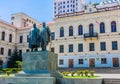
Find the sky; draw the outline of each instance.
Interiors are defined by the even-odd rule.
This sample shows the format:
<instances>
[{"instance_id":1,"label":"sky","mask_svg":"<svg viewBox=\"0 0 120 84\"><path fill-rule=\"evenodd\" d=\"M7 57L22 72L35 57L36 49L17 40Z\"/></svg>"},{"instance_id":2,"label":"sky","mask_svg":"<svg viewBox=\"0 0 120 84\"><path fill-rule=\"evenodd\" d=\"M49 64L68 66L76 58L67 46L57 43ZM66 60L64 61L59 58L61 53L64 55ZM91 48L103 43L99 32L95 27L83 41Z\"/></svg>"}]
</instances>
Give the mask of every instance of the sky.
<instances>
[{"instance_id":1,"label":"sky","mask_svg":"<svg viewBox=\"0 0 120 84\"><path fill-rule=\"evenodd\" d=\"M0 19L4 20L8 22L10 22L10 15L16 13L22 12L26 13L26 14L40 22L49 22L53 20L53 1L55 0L0 0ZM101 0L92 0L92 2L99 2L103 0ZM89 0L87 0L87 3L91 1Z\"/></svg>"}]
</instances>

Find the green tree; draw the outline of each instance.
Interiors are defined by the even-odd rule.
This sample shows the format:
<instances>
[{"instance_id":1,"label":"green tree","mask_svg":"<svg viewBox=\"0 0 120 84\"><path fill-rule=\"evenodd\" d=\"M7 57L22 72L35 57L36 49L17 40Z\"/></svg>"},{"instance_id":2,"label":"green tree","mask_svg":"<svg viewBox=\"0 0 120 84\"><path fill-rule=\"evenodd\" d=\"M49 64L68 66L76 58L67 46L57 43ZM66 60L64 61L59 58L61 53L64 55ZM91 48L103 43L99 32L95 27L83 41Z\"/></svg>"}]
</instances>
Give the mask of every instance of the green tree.
<instances>
[{"instance_id":1,"label":"green tree","mask_svg":"<svg viewBox=\"0 0 120 84\"><path fill-rule=\"evenodd\" d=\"M8 59L8 63L6 64L8 64L8 68L18 68L18 63L17 65L16 61L22 61L22 55L21 57L18 51L16 46L15 49L12 54L12 56Z\"/></svg>"}]
</instances>

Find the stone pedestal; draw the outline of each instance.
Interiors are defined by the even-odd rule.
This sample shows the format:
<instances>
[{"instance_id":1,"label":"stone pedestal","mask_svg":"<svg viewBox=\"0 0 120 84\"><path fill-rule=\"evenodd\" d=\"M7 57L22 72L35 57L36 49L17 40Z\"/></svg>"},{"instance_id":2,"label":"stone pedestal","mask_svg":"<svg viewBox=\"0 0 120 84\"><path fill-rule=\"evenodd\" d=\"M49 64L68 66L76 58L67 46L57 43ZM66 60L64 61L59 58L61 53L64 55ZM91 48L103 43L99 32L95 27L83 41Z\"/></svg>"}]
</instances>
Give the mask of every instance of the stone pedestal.
<instances>
[{"instance_id":1,"label":"stone pedestal","mask_svg":"<svg viewBox=\"0 0 120 84\"><path fill-rule=\"evenodd\" d=\"M25 73L30 74L44 74L53 73L57 71L57 54L51 53L53 52L46 51L43 51L39 52L30 52L23 54L23 67L22 68Z\"/></svg>"},{"instance_id":2,"label":"stone pedestal","mask_svg":"<svg viewBox=\"0 0 120 84\"><path fill-rule=\"evenodd\" d=\"M17 77L13 78L8 78L4 84L56 84L56 80L55 77Z\"/></svg>"},{"instance_id":3,"label":"stone pedestal","mask_svg":"<svg viewBox=\"0 0 120 84\"><path fill-rule=\"evenodd\" d=\"M58 70L57 65L57 54L47 51L42 51L38 52L32 52L24 53L22 57L23 59L22 71L23 70L21 73L17 74L15 78L9 79L8 79L7 83L10 84L8 83L13 84L56 84L55 81L56 81L56 77L62 77L57 70Z\"/></svg>"},{"instance_id":4,"label":"stone pedestal","mask_svg":"<svg viewBox=\"0 0 120 84\"><path fill-rule=\"evenodd\" d=\"M22 68L25 73L28 74L50 74L50 76L55 77L61 77L58 71L58 69L57 65L58 67L57 62L58 58L57 54L54 53L49 51L42 51L38 52L30 52L23 54L23 64Z\"/></svg>"}]
</instances>

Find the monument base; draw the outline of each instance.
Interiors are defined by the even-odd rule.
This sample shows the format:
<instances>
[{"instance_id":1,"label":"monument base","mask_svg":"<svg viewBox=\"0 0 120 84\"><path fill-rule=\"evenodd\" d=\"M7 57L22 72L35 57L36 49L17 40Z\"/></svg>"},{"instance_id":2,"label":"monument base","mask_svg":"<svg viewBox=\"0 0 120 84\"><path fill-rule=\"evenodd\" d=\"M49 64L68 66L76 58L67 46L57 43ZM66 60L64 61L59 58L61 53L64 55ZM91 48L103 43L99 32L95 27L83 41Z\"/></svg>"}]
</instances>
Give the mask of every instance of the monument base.
<instances>
[{"instance_id":1,"label":"monument base","mask_svg":"<svg viewBox=\"0 0 120 84\"><path fill-rule=\"evenodd\" d=\"M10 78L8 79L6 84L56 84L56 78L60 78L62 77L57 70L58 70L57 65L57 58L58 60L57 54L47 51L42 51L38 52L30 52L23 54L22 59L23 57L23 63L22 67L23 71L16 75L15 78Z\"/></svg>"},{"instance_id":2,"label":"monument base","mask_svg":"<svg viewBox=\"0 0 120 84\"><path fill-rule=\"evenodd\" d=\"M57 66L58 58L57 54L54 53L49 51L40 51L38 52L28 52L23 54L23 64L22 68L25 74L32 74L30 75L35 74L50 74L51 77L62 77L58 71L58 66L57 68L58 64Z\"/></svg>"},{"instance_id":3,"label":"monument base","mask_svg":"<svg viewBox=\"0 0 120 84\"><path fill-rule=\"evenodd\" d=\"M14 77L16 78L11 78L7 79L6 84L56 84L56 79L53 77Z\"/></svg>"}]
</instances>

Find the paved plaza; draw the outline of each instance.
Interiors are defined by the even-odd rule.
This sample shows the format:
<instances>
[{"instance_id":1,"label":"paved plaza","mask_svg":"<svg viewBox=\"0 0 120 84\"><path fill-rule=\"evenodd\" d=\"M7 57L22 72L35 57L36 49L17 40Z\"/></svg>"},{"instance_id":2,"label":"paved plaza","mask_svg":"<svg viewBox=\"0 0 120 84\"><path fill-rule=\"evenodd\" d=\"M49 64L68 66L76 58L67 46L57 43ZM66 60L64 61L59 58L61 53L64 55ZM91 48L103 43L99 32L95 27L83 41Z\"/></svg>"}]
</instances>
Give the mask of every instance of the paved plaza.
<instances>
[{"instance_id":1,"label":"paved plaza","mask_svg":"<svg viewBox=\"0 0 120 84\"><path fill-rule=\"evenodd\" d=\"M108 74L102 73L104 74L95 74L95 76L100 76L100 78L120 78L120 73L118 74Z\"/></svg>"}]
</instances>

